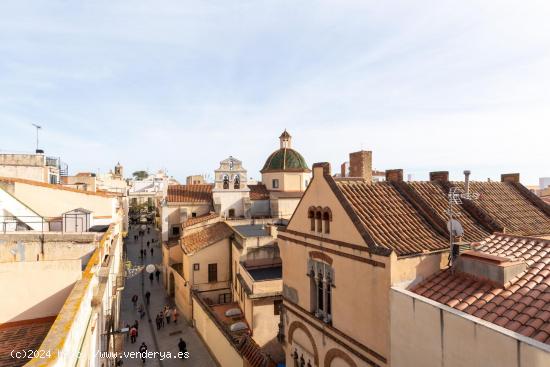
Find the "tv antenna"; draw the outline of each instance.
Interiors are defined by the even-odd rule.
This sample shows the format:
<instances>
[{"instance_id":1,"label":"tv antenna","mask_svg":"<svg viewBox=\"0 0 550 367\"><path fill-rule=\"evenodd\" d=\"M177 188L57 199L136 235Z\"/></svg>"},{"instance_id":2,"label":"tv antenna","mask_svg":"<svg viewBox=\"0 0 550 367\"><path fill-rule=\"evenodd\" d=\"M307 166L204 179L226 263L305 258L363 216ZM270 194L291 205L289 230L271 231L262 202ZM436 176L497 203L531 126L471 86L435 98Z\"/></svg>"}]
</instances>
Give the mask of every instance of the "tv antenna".
<instances>
[{"instance_id":1,"label":"tv antenna","mask_svg":"<svg viewBox=\"0 0 550 367\"><path fill-rule=\"evenodd\" d=\"M479 198L479 194L474 192L470 192L469 187L469 179L470 171L466 170L464 171L465 179L465 190L455 186L451 187L448 194L448 207L447 214L449 215L449 219L447 223L447 228L449 232L449 244L450 248L449 261L449 265L452 269L456 261L455 261L459 254L459 247L454 245L454 238L457 237L461 238L464 234L464 229L458 220L454 219L460 215L457 210L456 214L453 209L453 205L462 205L462 199L469 200L476 200Z\"/></svg>"},{"instance_id":2,"label":"tv antenna","mask_svg":"<svg viewBox=\"0 0 550 367\"><path fill-rule=\"evenodd\" d=\"M39 145L39 130L43 128L41 126L34 123L31 124L36 128L36 150L38 153Z\"/></svg>"}]
</instances>

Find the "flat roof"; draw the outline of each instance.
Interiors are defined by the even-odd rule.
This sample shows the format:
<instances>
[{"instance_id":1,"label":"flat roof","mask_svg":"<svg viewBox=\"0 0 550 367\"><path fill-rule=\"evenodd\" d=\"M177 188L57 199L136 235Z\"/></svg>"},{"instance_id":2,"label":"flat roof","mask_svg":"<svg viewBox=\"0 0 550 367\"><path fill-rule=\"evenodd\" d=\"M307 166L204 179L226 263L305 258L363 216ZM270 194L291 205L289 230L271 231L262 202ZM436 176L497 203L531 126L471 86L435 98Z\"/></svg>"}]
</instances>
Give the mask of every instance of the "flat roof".
<instances>
[{"instance_id":1,"label":"flat roof","mask_svg":"<svg viewBox=\"0 0 550 367\"><path fill-rule=\"evenodd\" d=\"M232 227L236 230L243 236L246 237L263 237L270 236L269 232L266 227L267 226L260 224L256 224L258 225L239 225Z\"/></svg>"},{"instance_id":2,"label":"flat roof","mask_svg":"<svg viewBox=\"0 0 550 367\"><path fill-rule=\"evenodd\" d=\"M248 272L252 277L255 281L258 281L274 279L278 279L282 278L282 266L278 265L280 266L276 266L264 268L251 269L247 269Z\"/></svg>"}]
</instances>

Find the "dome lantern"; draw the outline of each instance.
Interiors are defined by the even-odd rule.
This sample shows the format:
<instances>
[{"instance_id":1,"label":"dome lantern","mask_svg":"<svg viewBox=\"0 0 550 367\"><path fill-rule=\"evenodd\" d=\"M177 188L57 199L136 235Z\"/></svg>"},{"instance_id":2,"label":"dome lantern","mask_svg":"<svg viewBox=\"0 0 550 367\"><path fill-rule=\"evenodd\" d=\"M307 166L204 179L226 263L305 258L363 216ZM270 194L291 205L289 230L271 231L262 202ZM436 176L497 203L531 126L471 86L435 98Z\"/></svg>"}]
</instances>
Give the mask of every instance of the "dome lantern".
<instances>
[{"instance_id":1,"label":"dome lantern","mask_svg":"<svg viewBox=\"0 0 550 367\"><path fill-rule=\"evenodd\" d=\"M290 134L285 129L283 133L281 134L279 138L280 140L280 147L281 149L286 148L291 148L291 142L292 138Z\"/></svg>"}]
</instances>

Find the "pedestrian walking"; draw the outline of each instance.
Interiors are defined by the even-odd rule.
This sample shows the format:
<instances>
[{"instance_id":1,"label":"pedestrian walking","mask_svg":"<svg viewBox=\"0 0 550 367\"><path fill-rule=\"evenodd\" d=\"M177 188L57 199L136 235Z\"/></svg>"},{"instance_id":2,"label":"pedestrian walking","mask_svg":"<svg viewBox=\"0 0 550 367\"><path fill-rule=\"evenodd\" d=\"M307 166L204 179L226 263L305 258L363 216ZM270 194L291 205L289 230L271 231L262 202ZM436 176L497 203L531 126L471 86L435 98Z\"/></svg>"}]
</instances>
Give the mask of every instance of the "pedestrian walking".
<instances>
[{"instance_id":1,"label":"pedestrian walking","mask_svg":"<svg viewBox=\"0 0 550 367\"><path fill-rule=\"evenodd\" d=\"M146 246L147 244L148 249L150 245L150 241L147 241Z\"/></svg>"},{"instance_id":2,"label":"pedestrian walking","mask_svg":"<svg viewBox=\"0 0 550 367\"><path fill-rule=\"evenodd\" d=\"M167 325L168 324L170 324L171 316L171 311L168 307L165 311L165 316Z\"/></svg>"},{"instance_id":3,"label":"pedestrian walking","mask_svg":"<svg viewBox=\"0 0 550 367\"><path fill-rule=\"evenodd\" d=\"M143 250L140 250L140 259L143 260Z\"/></svg>"},{"instance_id":4,"label":"pedestrian walking","mask_svg":"<svg viewBox=\"0 0 550 367\"><path fill-rule=\"evenodd\" d=\"M127 323L125 327L127 329L126 340L128 340L130 336L130 331L131 329L129 324Z\"/></svg>"},{"instance_id":5,"label":"pedestrian walking","mask_svg":"<svg viewBox=\"0 0 550 367\"><path fill-rule=\"evenodd\" d=\"M142 361L142 363L144 363L146 362L146 358L147 346L144 341L142 343L139 349L140 354Z\"/></svg>"},{"instance_id":6,"label":"pedestrian walking","mask_svg":"<svg viewBox=\"0 0 550 367\"><path fill-rule=\"evenodd\" d=\"M140 304L140 307L139 305L138 310L140 318L141 319L145 316L145 312L144 309L143 304Z\"/></svg>"},{"instance_id":7,"label":"pedestrian walking","mask_svg":"<svg viewBox=\"0 0 550 367\"><path fill-rule=\"evenodd\" d=\"M185 359L185 355L187 352L186 345L185 341L181 338L180 337L178 344L178 348L180 352L180 358Z\"/></svg>"},{"instance_id":8,"label":"pedestrian walking","mask_svg":"<svg viewBox=\"0 0 550 367\"><path fill-rule=\"evenodd\" d=\"M154 277L153 279L153 273L150 273L149 276L150 281L151 285L152 285Z\"/></svg>"},{"instance_id":9,"label":"pedestrian walking","mask_svg":"<svg viewBox=\"0 0 550 367\"><path fill-rule=\"evenodd\" d=\"M160 322L160 318L158 313L156 316L156 324L157 330L160 330L161 327Z\"/></svg>"},{"instance_id":10,"label":"pedestrian walking","mask_svg":"<svg viewBox=\"0 0 550 367\"><path fill-rule=\"evenodd\" d=\"M164 315L163 311L160 311L158 315L160 324L160 327L163 328L165 324L164 323Z\"/></svg>"},{"instance_id":11,"label":"pedestrian walking","mask_svg":"<svg viewBox=\"0 0 550 367\"><path fill-rule=\"evenodd\" d=\"M134 322L133 326L136 330L136 337L139 336L139 325L138 320L134 320L136 321Z\"/></svg>"},{"instance_id":12,"label":"pedestrian walking","mask_svg":"<svg viewBox=\"0 0 550 367\"><path fill-rule=\"evenodd\" d=\"M161 272L157 269L155 272L155 276L156 276L157 283L159 283L160 273Z\"/></svg>"},{"instance_id":13,"label":"pedestrian walking","mask_svg":"<svg viewBox=\"0 0 550 367\"><path fill-rule=\"evenodd\" d=\"M130 330L130 336L131 342L132 344L136 342L137 334L137 329L134 327L133 326Z\"/></svg>"},{"instance_id":14,"label":"pedestrian walking","mask_svg":"<svg viewBox=\"0 0 550 367\"><path fill-rule=\"evenodd\" d=\"M135 294L131 297L133 298L131 299L134 306L134 310L137 306L138 296L139 295Z\"/></svg>"},{"instance_id":15,"label":"pedestrian walking","mask_svg":"<svg viewBox=\"0 0 550 367\"><path fill-rule=\"evenodd\" d=\"M179 315L178 310L177 312L177 307L174 307L173 311L172 312L173 317L175 325L176 324L177 324L178 319Z\"/></svg>"},{"instance_id":16,"label":"pedestrian walking","mask_svg":"<svg viewBox=\"0 0 550 367\"><path fill-rule=\"evenodd\" d=\"M146 303L146 305L149 306L150 302L150 298L151 294L149 290L145 293Z\"/></svg>"},{"instance_id":17,"label":"pedestrian walking","mask_svg":"<svg viewBox=\"0 0 550 367\"><path fill-rule=\"evenodd\" d=\"M154 248L153 247L150 248L151 255L153 258Z\"/></svg>"}]
</instances>

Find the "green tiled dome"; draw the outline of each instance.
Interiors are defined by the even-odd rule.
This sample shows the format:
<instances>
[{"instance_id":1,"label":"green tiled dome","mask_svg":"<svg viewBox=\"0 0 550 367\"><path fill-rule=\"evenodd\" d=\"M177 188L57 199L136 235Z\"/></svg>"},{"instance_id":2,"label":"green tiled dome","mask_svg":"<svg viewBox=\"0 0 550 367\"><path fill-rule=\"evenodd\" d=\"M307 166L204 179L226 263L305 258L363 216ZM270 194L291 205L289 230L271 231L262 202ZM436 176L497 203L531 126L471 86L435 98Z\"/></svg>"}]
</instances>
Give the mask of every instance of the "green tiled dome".
<instances>
[{"instance_id":1,"label":"green tiled dome","mask_svg":"<svg viewBox=\"0 0 550 367\"><path fill-rule=\"evenodd\" d=\"M306 172L310 171L305 160L301 154L294 150L290 148L281 148L270 155L266 161L261 171L261 173L272 171L283 171Z\"/></svg>"}]
</instances>

